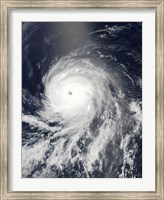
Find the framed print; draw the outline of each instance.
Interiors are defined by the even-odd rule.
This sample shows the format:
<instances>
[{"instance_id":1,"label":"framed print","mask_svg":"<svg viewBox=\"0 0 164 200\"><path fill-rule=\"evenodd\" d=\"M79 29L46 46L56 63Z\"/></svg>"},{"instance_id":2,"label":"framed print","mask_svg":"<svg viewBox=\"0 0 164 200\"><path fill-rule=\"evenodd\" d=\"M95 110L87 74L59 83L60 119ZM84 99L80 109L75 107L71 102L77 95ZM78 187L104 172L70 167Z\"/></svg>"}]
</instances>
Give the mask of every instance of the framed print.
<instances>
[{"instance_id":1,"label":"framed print","mask_svg":"<svg viewBox=\"0 0 164 200\"><path fill-rule=\"evenodd\" d=\"M157 1L66 1L16 1L1 1L1 116L1 199L8 199L134 199L164 199L163 135L163 76L163 55L164 1Z\"/></svg>"}]
</instances>

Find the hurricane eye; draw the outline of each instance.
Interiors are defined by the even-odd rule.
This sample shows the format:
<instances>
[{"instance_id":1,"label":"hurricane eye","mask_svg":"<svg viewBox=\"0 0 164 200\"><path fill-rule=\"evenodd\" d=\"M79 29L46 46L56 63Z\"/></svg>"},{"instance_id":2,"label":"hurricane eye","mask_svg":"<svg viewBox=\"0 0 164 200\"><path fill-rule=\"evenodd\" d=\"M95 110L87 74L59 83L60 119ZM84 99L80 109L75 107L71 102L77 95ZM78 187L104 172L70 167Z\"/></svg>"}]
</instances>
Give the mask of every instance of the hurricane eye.
<instances>
[{"instance_id":1,"label":"hurricane eye","mask_svg":"<svg viewBox=\"0 0 164 200\"><path fill-rule=\"evenodd\" d=\"M70 91L67 93L70 95L72 95L72 92Z\"/></svg>"}]
</instances>

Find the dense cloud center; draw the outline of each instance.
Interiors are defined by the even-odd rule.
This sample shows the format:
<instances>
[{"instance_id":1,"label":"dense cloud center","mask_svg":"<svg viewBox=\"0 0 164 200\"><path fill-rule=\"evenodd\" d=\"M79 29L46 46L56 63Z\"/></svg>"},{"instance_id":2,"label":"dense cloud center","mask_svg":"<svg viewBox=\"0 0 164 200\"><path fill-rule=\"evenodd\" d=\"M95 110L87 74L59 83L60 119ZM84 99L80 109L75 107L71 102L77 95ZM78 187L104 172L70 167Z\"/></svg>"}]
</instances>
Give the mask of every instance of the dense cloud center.
<instances>
[{"instance_id":1,"label":"dense cloud center","mask_svg":"<svg viewBox=\"0 0 164 200\"><path fill-rule=\"evenodd\" d=\"M88 59L72 60L70 61L59 61L56 65L52 67L48 74L43 78L43 80L45 87L45 94L46 98L43 103L44 103L45 107L43 114L51 118L55 113L60 115L64 121L68 123L72 123L76 121L76 123L83 123L87 124L91 123L95 116L100 114L104 111L109 109L113 111L114 103L114 98L112 95L108 85L113 84L112 81L114 82L105 69L101 69L94 65ZM49 109L46 108L48 104ZM79 124L76 125L79 126Z\"/></svg>"}]
</instances>

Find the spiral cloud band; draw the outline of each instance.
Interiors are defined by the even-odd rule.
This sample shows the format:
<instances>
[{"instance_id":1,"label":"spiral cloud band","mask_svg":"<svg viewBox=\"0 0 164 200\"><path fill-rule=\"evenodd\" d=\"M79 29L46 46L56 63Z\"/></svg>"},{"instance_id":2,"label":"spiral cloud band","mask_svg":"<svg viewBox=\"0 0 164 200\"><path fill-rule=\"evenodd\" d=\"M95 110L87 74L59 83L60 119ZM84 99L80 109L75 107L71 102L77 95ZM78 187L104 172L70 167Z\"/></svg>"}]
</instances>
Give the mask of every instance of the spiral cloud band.
<instances>
[{"instance_id":1,"label":"spiral cloud band","mask_svg":"<svg viewBox=\"0 0 164 200\"><path fill-rule=\"evenodd\" d=\"M141 100L138 96L141 86L140 82L141 78L139 75L133 77L124 64L118 62L117 58L113 56L111 50L107 54L103 54L101 49L106 44L92 45L88 44L74 51L72 49L69 55L63 56L52 64L41 77L38 87L42 86L43 90L40 94L40 97L36 95L32 95L27 87L23 91L23 112L22 121L23 125L22 150L22 177L47 177L51 178L64 177L83 178L96 177L140 177L142 173L139 162L141 154L141 125L142 119ZM95 35L100 32L99 38L106 38L106 32L111 35L120 31L126 30L126 26L115 26L112 28L105 26L106 29L95 31ZM97 52L97 57L90 55L93 50ZM78 52L87 52L85 56ZM134 91L134 86L139 89ZM37 64L38 70L41 66ZM94 31L88 34L93 35ZM25 28L27 33L27 23Z\"/></svg>"}]
</instances>

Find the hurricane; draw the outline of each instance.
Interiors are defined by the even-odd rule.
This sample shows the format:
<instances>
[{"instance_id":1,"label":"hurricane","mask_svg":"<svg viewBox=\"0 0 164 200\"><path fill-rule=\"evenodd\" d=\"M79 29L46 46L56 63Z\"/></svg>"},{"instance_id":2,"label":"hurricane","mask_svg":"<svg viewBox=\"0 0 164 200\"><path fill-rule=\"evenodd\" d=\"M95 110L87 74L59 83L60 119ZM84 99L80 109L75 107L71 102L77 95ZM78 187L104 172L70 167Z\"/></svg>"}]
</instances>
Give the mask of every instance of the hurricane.
<instances>
[{"instance_id":1,"label":"hurricane","mask_svg":"<svg viewBox=\"0 0 164 200\"><path fill-rule=\"evenodd\" d=\"M22 118L22 177L27 178L142 178L142 24L138 22L129 23L95 22L64 23L54 22L49 23L25 22L22 25Z\"/></svg>"}]
</instances>

